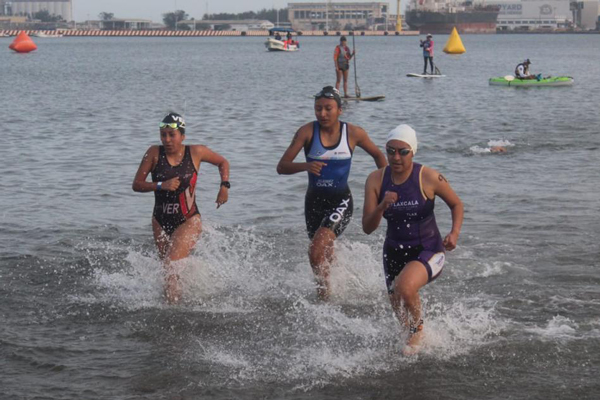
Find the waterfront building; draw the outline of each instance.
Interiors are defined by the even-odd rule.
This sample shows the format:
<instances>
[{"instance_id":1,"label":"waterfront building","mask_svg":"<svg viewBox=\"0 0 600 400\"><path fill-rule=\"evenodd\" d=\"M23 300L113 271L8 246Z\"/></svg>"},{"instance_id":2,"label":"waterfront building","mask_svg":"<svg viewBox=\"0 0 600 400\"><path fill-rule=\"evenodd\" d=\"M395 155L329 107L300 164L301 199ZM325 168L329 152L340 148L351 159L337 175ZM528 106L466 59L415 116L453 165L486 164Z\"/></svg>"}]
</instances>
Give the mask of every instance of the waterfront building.
<instances>
[{"instance_id":1,"label":"waterfront building","mask_svg":"<svg viewBox=\"0 0 600 400\"><path fill-rule=\"evenodd\" d=\"M107 30L146 30L151 29L152 21L143 19L111 19L109 20L105 20L99 21L100 29ZM94 20L89 22L95 22Z\"/></svg>"},{"instance_id":2,"label":"waterfront building","mask_svg":"<svg viewBox=\"0 0 600 400\"><path fill-rule=\"evenodd\" d=\"M238 31L267 30L271 29L276 26L271 22L267 20L259 20L251 19L249 20L182 20L177 23L178 26L187 25L192 30L203 30L207 27L211 30L219 30Z\"/></svg>"},{"instance_id":3,"label":"waterfront building","mask_svg":"<svg viewBox=\"0 0 600 400\"><path fill-rule=\"evenodd\" d=\"M386 26L389 21L389 2L338 2L334 3L330 1L328 2L318 2L288 3L288 19L291 23L293 29L300 31L322 30L325 31L334 30L369 29L378 25Z\"/></svg>"},{"instance_id":4,"label":"waterfront building","mask_svg":"<svg viewBox=\"0 0 600 400\"><path fill-rule=\"evenodd\" d=\"M59 16L66 21L73 21L72 8L72 0L4 0L4 5L3 9L10 10L10 15L32 15L40 11L47 10L50 14Z\"/></svg>"},{"instance_id":5,"label":"waterfront building","mask_svg":"<svg viewBox=\"0 0 600 400\"><path fill-rule=\"evenodd\" d=\"M580 28L587 30L596 28L596 22L598 18L599 0L593 0L575 1L567 0L487 0L484 4L498 6L500 10L497 21L497 29L500 31L525 31L545 29L550 30L563 29L575 25ZM574 12L572 3L581 3L579 10Z\"/></svg>"}]
</instances>

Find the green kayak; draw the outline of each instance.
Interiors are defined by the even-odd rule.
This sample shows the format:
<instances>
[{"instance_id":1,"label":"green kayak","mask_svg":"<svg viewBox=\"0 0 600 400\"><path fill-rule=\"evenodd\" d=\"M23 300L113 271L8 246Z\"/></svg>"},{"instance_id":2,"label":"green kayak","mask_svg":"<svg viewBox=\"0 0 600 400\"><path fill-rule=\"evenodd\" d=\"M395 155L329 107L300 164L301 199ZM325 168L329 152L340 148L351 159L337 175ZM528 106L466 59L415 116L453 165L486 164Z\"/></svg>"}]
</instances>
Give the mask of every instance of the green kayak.
<instances>
[{"instance_id":1,"label":"green kayak","mask_svg":"<svg viewBox=\"0 0 600 400\"><path fill-rule=\"evenodd\" d=\"M507 77L498 77L489 79L489 85L510 86L518 86L520 87L525 86L529 87L544 86L569 86L573 84L574 80L572 77L563 76L559 77L550 77L542 78L539 80L535 79L525 80L514 78L511 76L507 76L513 79L506 79Z\"/></svg>"}]
</instances>

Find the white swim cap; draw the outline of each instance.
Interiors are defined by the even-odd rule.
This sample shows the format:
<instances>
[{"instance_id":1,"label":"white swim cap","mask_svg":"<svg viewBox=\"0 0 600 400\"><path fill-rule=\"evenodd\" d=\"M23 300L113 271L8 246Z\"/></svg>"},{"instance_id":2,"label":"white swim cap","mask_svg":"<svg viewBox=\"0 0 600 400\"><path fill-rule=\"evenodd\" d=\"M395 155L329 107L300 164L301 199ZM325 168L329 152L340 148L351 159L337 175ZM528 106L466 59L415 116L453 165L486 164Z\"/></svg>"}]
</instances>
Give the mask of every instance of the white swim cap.
<instances>
[{"instance_id":1,"label":"white swim cap","mask_svg":"<svg viewBox=\"0 0 600 400\"><path fill-rule=\"evenodd\" d=\"M408 125L404 124L401 124L389 132L386 143L392 140L397 140L402 141L408 144L413 152L413 155L416 155L417 151L417 139L415 130Z\"/></svg>"}]
</instances>

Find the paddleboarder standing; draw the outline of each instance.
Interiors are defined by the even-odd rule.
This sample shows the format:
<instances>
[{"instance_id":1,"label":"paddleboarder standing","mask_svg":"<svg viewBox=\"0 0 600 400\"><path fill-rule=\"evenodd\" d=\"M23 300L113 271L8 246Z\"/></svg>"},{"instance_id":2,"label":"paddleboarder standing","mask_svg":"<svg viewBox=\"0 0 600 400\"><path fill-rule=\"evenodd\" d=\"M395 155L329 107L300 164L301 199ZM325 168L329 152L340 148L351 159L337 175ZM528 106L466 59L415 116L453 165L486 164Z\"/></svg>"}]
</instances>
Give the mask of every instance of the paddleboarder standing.
<instances>
[{"instance_id":1,"label":"paddleboarder standing","mask_svg":"<svg viewBox=\"0 0 600 400\"><path fill-rule=\"evenodd\" d=\"M429 60L432 76L434 73L433 55L434 49L434 43L432 38L432 34L428 34L425 41L421 40L419 46L423 48L424 66L423 75L427 75L427 65Z\"/></svg>"},{"instance_id":2,"label":"paddleboarder standing","mask_svg":"<svg viewBox=\"0 0 600 400\"><path fill-rule=\"evenodd\" d=\"M344 97L349 97L347 93L348 89L348 76L350 64L350 61L354 55L354 51L351 52L347 44L347 40L345 36L341 36L340 40L340 44L336 46L334 53L334 61L336 73L336 83L335 88L339 91L341 82L343 77L343 85Z\"/></svg>"}]
</instances>

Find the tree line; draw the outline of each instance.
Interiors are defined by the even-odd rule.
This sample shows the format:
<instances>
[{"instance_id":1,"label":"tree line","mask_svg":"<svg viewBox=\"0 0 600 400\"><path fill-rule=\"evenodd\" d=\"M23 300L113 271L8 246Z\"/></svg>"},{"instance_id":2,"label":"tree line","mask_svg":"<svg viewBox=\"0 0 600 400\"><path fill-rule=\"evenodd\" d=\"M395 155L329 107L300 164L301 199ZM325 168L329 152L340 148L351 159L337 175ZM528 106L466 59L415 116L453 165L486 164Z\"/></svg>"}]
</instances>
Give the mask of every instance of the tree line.
<instances>
[{"instance_id":1,"label":"tree line","mask_svg":"<svg viewBox=\"0 0 600 400\"><path fill-rule=\"evenodd\" d=\"M251 11L236 14L230 13L204 14L202 20L242 20L249 19L268 20L274 23L276 22L278 18L277 14L279 13L279 22L289 22L288 17L288 8L278 9L273 8L271 9L263 9L257 12Z\"/></svg>"},{"instance_id":2,"label":"tree line","mask_svg":"<svg viewBox=\"0 0 600 400\"><path fill-rule=\"evenodd\" d=\"M256 12L250 11L239 13L226 13L204 14L201 20L196 20L187 13L183 10L179 10L162 14L163 16L163 22L166 27L170 29L187 30L192 28L186 24L184 25L179 25L179 22L186 20L195 20L195 29L200 30L208 29L211 27L207 24L202 22L204 20L212 20L216 21L229 20L244 20L249 19L268 20L274 23L278 20L281 22L289 22L288 15L288 8L279 9L267 9L266 8ZM114 19L114 13L102 12L97 16L104 21L108 21ZM223 25L219 29L228 29L229 25Z\"/></svg>"}]
</instances>

